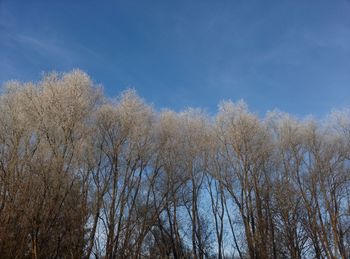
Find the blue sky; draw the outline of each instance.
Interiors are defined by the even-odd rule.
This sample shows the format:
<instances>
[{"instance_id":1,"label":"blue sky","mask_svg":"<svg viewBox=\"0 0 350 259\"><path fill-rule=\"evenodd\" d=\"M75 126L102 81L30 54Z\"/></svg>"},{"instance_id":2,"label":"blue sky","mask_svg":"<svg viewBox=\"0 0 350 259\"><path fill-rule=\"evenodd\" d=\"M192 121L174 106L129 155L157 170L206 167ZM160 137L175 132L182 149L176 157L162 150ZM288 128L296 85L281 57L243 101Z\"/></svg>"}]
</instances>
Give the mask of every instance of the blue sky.
<instances>
[{"instance_id":1,"label":"blue sky","mask_svg":"<svg viewBox=\"0 0 350 259\"><path fill-rule=\"evenodd\" d=\"M323 116L331 110L350 106L350 0L289 0L270 0L194 1L189 0L163 1L88 1L30 1L0 0L0 82L15 79L25 81L39 79L43 71L68 71L74 68L84 69L98 83L103 84L107 96L115 96L128 87L134 87L141 96L158 108L165 107L180 110L189 106L203 108L214 114L220 100L227 99L235 100L244 99L252 110L261 114L276 108L300 116L308 114Z\"/></svg>"}]
</instances>

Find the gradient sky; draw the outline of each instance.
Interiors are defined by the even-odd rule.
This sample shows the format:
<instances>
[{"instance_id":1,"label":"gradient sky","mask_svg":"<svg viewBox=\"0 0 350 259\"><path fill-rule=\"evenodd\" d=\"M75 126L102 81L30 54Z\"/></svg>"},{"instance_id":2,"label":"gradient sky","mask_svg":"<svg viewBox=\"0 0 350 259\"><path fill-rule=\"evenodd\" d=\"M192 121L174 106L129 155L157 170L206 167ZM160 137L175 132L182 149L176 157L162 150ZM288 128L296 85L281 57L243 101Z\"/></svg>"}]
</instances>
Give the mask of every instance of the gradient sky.
<instances>
[{"instance_id":1,"label":"gradient sky","mask_svg":"<svg viewBox=\"0 0 350 259\"><path fill-rule=\"evenodd\" d=\"M33 1L0 0L0 83L14 78L23 81L39 79L43 71L68 71L74 68L79 68L87 72L95 82L103 84L107 96L115 96L128 87L134 87L141 96L158 108L165 107L180 110L189 106L203 108L214 114L221 99L235 100L244 99L252 110L261 114L276 108L300 116L308 114L323 116L331 110L350 106L350 0L274 0L193 1L189 0L164 1L136 1L132 0L118 1L49 1Z\"/></svg>"}]
</instances>

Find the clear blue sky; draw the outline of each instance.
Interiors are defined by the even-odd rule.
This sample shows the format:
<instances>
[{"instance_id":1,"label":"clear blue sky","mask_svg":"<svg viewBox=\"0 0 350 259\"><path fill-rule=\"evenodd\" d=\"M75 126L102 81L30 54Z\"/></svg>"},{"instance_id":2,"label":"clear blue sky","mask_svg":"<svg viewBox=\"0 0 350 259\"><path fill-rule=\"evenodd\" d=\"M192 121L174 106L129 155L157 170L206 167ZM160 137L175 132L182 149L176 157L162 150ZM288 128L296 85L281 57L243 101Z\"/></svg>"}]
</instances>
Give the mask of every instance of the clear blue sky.
<instances>
[{"instance_id":1,"label":"clear blue sky","mask_svg":"<svg viewBox=\"0 0 350 259\"><path fill-rule=\"evenodd\" d=\"M166 107L178 110L191 106L207 109L211 113L215 112L218 102L223 99L244 99L252 110L262 114L275 108L301 116L310 113L321 117L333 108L350 107L350 0L274 0L191 1L187 0L165 1L136 1L132 0L118 1L49 1L33 1L0 0L0 83L10 79L29 80L39 80L42 71L68 71L74 68L82 68L97 82L103 84L107 96L115 96L128 87L134 87L141 96L158 108Z\"/></svg>"}]
</instances>

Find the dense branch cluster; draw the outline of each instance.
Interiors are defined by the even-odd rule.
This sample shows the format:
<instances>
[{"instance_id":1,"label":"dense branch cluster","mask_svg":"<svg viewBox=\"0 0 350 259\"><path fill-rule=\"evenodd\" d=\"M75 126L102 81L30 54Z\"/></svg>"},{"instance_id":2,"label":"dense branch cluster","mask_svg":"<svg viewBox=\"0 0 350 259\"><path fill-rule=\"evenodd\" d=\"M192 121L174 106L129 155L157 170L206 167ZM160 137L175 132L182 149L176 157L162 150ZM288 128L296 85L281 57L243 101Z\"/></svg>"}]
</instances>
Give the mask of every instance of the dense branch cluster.
<instances>
[{"instance_id":1,"label":"dense branch cluster","mask_svg":"<svg viewBox=\"0 0 350 259\"><path fill-rule=\"evenodd\" d=\"M191 109L179 113L167 110L158 113L132 90L125 91L115 100L106 99L85 73L77 70L64 74L49 73L38 83L9 82L0 96L0 258L227 258L350 258L350 111L333 112L326 120L318 121L312 119L300 120L279 112L272 112L261 118L248 111L244 103L223 102L215 116L209 116L199 110Z\"/></svg>"}]
</instances>

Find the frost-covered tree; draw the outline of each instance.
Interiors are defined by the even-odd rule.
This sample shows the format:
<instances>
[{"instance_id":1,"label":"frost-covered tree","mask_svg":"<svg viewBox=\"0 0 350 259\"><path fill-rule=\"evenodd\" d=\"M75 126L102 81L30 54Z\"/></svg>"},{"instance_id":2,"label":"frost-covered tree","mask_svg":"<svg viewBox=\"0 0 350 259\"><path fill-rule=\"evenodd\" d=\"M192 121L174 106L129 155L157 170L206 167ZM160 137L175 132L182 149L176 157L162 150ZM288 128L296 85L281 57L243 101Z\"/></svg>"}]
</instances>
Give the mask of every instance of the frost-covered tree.
<instances>
[{"instance_id":1,"label":"frost-covered tree","mask_svg":"<svg viewBox=\"0 0 350 259\"><path fill-rule=\"evenodd\" d=\"M199 110L190 109L180 112L166 110L159 112L137 95L134 90L123 91L115 100L106 98L99 87L83 71L75 70L68 73L48 73L38 82L24 83L13 81L4 85L0 97L0 254L2 258L350 258L350 110L335 111L322 121L311 119L302 120L280 112L270 112L263 118L251 113L244 102L222 102L216 115L210 116Z\"/></svg>"}]
</instances>

